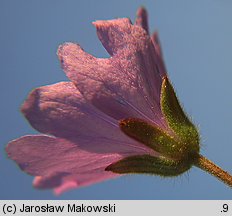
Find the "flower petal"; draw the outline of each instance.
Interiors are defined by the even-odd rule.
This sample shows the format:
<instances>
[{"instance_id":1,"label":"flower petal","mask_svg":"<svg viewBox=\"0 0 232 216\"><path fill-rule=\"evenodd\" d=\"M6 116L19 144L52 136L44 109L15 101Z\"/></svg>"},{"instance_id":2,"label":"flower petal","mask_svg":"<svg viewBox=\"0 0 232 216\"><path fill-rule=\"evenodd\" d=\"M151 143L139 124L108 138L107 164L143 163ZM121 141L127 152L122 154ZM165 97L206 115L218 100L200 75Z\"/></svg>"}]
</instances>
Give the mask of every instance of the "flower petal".
<instances>
[{"instance_id":1,"label":"flower petal","mask_svg":"<svg viewBox=\"0 0 232 216\"><path fill-rule=\"evenodd\" d=\"M152 105L150 105L147 97L146 96L141 85L140 90L137 83L133 74L128 73L128 71L123 71L124 69L118 59L98 59L83 51L78 44L66 43L60 47L58 53L60 59L64 70L71 81L75 83L77 87L87 100L103 112L112 117L118 120L130 116L139 116L148 120L153 119L156 112L152 109ZM160 108L156 107L159 111Z\"/></svg>"},{"instance_id":2,"label":"flower petal","mask_svg":"<svg viewBox=\"0 0 232 216\"><path fill-rule=\"evenodd\" d=\"M79 136L91 136L95 137L98 136L111 133L110 135L113 136L118 135L117 130L118 125L117 121L111 118L103 113L99 111L85 100L76 87L70 82L62 82L55 84L41 87L36 89L31 92L26 100L23 105L21 110L27 119L34 128L39 131L43 133L51 134L59 137L72 138ZM112 128L116 128L113 133L111 132Z\"/></svg>"},{"instance_id":3,"label":"flower petal","mask_svg":"<svg viewBox=\"0 0 232 216\"><path fill-rule=\"evenodd\" d=\"M43 176L37 176L35 177L33 182L33 186L39 189L50 189L61 186L59 185L62 185L63 178L67 176L70 176L70 174L61 172L59 173L53 173L49 175Z\"/></svg>"},{"instance_id":4,"label":"flower petal","mask_svg":"<svg viewBox=\"0 0 232 216\"><path fill-rule=\"evenodd\" d=\"M107 43L114 47L117 47L117 54L111 58L107 59L98 59L83 51L78 44L66 43L59 47L58 54L60 60L63 68L68 77L75 83L77 87L87 100L91 102L95 106L107 114L114 118L119 119L130 117L142 118L148 121L152 121L162 127L166 127L162 117L159 101L162 78L159 73L156 61L156 53L151 39L141 27L131 25L127 19L120 19L112 21L99 21L95 23L99 35L110 35L110 38L101 43Z\"/></svg>"},{"instance_id":5,"label":"flower petal","mask_svg":"<svg viewBox=\"0 0 232 216\"><path fill-rule=\"evenodd\" d=\"M159 68L159 61L158 54L155 49L150 37L147 33L145 29L139 25L132 25L129 19L116 19L118 20L102 21L96 21L94 24L97 30L97 34L103 45L106 49L115 59L120 59L119 63L122 67L128 73L132 75L137 76L137 79L140 79L141 83L146 90L147 95L154 99L158 104L160 92L160 87L162 80L162 76L165 71L160 71L164 68Z\"/></svg>"},{"instance_id":6,"label":"flower petal","mask_svg":"<svg viewBox=\"0 0 232 216\"><path fill-rule=\"evenodd\" d=\"M136 17L135 24L141 26L145 31L146 29L147 34L149 34L149 29L147 16L147 12L145 8L142 7L138 9L137 12Z\"/></svg>"},{"instance_id":7,"label":"flower petal","mask_svg":"<svg viewBox=\"0 0 232 216\"><path fill-rule=\"evenodd\" d=\"M70 141L63 139L55 138L47 136L39 135L35 135L33 136L25 136L18 139L14 140L7 145L6 150L9 157L17 162L21 169L30 174L36 176L46 176L50 178L50 176L63 176L69 174L81 173L82 174L104 169L106 166L112 163L112 161L116 161L124 155L133 155L139 152L133 152L133 147L126 149L129 151L121 152L107 153L105 150L106 143L100 143L94 148L92 144L82 149L82 143L74 143ZM109 146L116 145L117 144L108 143Z\"/></svg>"},{"instance_id":8,"label":"flower petal","mask_svg":"<svg viewBox=\"0 0 232 216\"><path fill-rule=\"evenodd\" d=\"M158 32L154 32L151 37L151 39L155 48L157 55L157 56L158 61L157 62L159 70L162 75L160 76L164 77L167 76L166 71L165 65L163 59L163 55L160 42L158 34Z\"/></svg>"},{"instance_id":9,"label":"flower petal","mask_svg":"<svg viewBox=\"0 0 232 216\"><path fill-rule=\"evenodd\" d=\"M101 142L100 146L105 143L106 146L101 150L107 152L120 152L127 151L127 146L133 146L134 149L150 152L151 150L137 142L134 141L122 133L119 128L117 121L106 115L87 102L76 88L71 82L62 82L55 84L41 87L32 91L22 106L22 111L32 126L37 130L43 133L54 135L54 136L68 139L80 143L85 149L85 145L89 147L90 145L96 151L100 151L97 146L93 146L98 142ZM114 145L111 145L112 142L118 144Z\"/></svg>"},{"instance_id":10,"label":"flower petal","mask_svg":"<svg viewBox=\"0 0 232 216\"><path fill-rule=\"evenodd\" d=\"M63 139L40 135L35 135L33 136L25 136L12 141L7 145L6 150L9 157L17 163L22 170L33 176L41 176L40 180L36 179L35 185L38 187L58 187L63 184L64 181L70 181L74 180L70 176L76 176L74 179L77 185L82 186L89 184L94 183L97 176L96 181L105 180L103 179L114 177L114 175L104 175L105 168L111 164L127 156L144 154L149 152L139 149L134 149L134 147L125 145L123 149L114 151L115 148L119 148L116 143L107 143L107 141L97 142L93 140L94 145L85 145L82 143L76 143ZM110 150L112 146L114 152L107 151L107 147Z\"/></svg>"},{"instance_id":11,"label":"flower petal","mask_svg":"<svg viewBox=\"0 0 232 216\"><path fill-rule=\"evenodd\" d=\"M119 19L103 21L99 21L93 22L97 30L97 33L98 37L109 54L112 56L116 54L121 50L125 49L123 48L128 48L128 45L130 45L132 41L126 36L132 33L131 30L131 24L132 26L130 19L126 18L121 18ZM143 33L143 37L146 36L145 31Z\"/></svg>"},{"instance_id":12,"label":"flower petal","mask_svg":"<svg viewBox=\"0 0 232 216\"><path fill-rule=\"evenodd\" d=\"M76 188L84 187L93 184L104 181L121 176L121 175L113 173L114 172L107 172L103 170L99 172L90 173L86 174L77 174L65 176L60 175L59 178L54 181L54 179L52 176L51 178L38 176L34 178L33 186L39 189L54 189L55 194L58 195L66 191ZM59 184L54 184L54 182L59 182Z\"/></svg>"}]
</instances>

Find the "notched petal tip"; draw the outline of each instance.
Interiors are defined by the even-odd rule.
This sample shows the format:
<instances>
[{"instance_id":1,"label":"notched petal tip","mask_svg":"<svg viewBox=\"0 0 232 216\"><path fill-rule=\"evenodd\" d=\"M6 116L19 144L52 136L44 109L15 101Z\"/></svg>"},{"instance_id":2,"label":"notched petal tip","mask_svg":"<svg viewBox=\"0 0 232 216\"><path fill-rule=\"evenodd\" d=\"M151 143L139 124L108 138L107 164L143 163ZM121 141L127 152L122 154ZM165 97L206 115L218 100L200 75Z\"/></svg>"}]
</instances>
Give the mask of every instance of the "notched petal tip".
<instances>
[{"instance_id":1,"label":"notched petal tip","mask_svg":"<svg viewBox=\"0 0 232 216\"><path fill-rule=\"evenodd\" d=\"M135 23L136 25L140 26L149 34L148 16L146 9L144 7L140 7L137 11Z\"/></svg>"},{"instance_id":2,"label":"notched petal tip","mask_svg":"<svg viewBox=\"0 0 232 216\"><path fill-rule=\"evenodd\" d=\"M93 24L96 28L97 32L97 35L99 39L109 54L112 56L118 52L120 50L124 48L129 41L127 37L127 36L131 34L132 28L132 24L129 18L121 18L119 19L110 20L102 21L103 20L93 22Z\"/></svg>"},{"instance_id":3,"label":"notched petal tip","mask_svg":"<svg viewBox=\"0 0 232 216\"><path fill-rule=\"evenodd\" d=\"M67 117L70 112L67 110L69 107L68 101L72 101L72 97L78 99L79 92L76 88L72 82L61 82L54 84L40 87L35 89L31 91L26 99L22 105L21 111L27 120L33 128L42 133L48 134L52 134L56 136L61 136L65 133L69 131L68 128L67 123L64 119L72 119ZM65 124L62 128L61 123Z\"/></svg>"},{"instance_id":4,"label":"notched petal tip","mask_svg":"<svg viewBox=\"0 0 232 216\"><path fill-rule=\"evenodd\" d=\"M62 184L62 178L69 175L69 173L61 172L56 172L58 173L53 173L49 175L45 176L37 176L35 177L33 182L33 186L38 189L52 189L58 187Z\"/></svg>"},{"instance_id":5,"label":"notched petal tip","mask_svg":"<svg viewBox=\"0 0 232 216\"><path fill-rule=\"evenodd\" d=\"M137 12L137 16L142 16L140 15L147 16L147 11L145 7L142 6L138 8Z\"/></svg>"},{"instance_id":6,"label":"notched petal tip","mask_svg":"<svg viewBox=\"0 0 232 216\"><path fill-rule=\"evenodd\" d=\"M58 58L61 62L62 63L64 58L70 55L70 54L74 56L72 57L76 57L77 54L80 54L85 51L83 49L79 44L71 42L66 42L60 45L59 46L57 50L57 54Z\"/></svg>"},{"instance_id":7,"label":"notched petal tip","mask_svg":"<svg viewBox=\"0 0 232 216\"><path fill-rule=\"evenodd\" d=\"M5 148L5 151L9 159L13 160L15 162L19 169L26 172L27 174L32 175L30 172L25 171L28 165L28 163L24 160L25 156L23 152L20 144L20 140L29 138L28 137L28 135L18 138L13 140L8 143Z\"/></svg>"},{"instance_id":8,"label":"notched petal tip","mask_svg":"<svg viewBox=\"0 0 232 216\"><path fill-rule=\"evenodd\" d=\"M72 189L78 188L78 185L76 181L70 181L63 183L63 184L53 190L53 191L56 196L62 195L61 194Z\"/></svg>"},{"instance_id":9,"label":"notched petal tip","mask_svg":"<svg viewBox=\"0 0 232 216\"><path fill-rule=\"evenodd\" d=\"M35 114L38 109L39 93L39 88L35 89L33 89L29 94L25 101L24 102L21 107L21 111L26 118L27 119L29 120L33 114Z\"/></svg>"},{"instance_id":10,"label":"notched petal tip","mask_svg":"<svg viewBox=\"0 0 232 216\"><path fill-rule=\"evenodd\" d=\"M73 53L75 53L79 51L83 51L83 50L80 45L75 43L70 42L66 42L60 45L59 46L57 50L57 55L63 69L63 67L65 62L63 61L66 60L67 56Z\"/></svg>"}]
</instances>

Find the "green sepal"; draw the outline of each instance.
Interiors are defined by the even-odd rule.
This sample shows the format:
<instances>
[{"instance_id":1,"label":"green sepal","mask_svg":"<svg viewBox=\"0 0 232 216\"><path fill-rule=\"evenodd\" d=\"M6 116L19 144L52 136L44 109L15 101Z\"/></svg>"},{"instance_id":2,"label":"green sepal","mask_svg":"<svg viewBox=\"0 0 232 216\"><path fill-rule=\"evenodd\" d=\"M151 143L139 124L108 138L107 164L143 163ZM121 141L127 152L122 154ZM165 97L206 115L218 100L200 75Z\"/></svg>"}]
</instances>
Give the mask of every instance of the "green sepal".
<instances>
[{"instance_id":1,"label":"green sepal","mask_svg":"<svg viewBox=\"0 0 232 216\"><path fill-rule=\"evenodd\" d=\"M137 156L133 156L127 157L119 161L108 166L105 170L120 174L127 174L131 173L138 174L150 174L157 175L165 177L170 177L179 175L190 169L191 165L189 164L184 163L180 161L176 161L171 159L166 158L162 156L158 157L154 157L149 155L139 155Z\"/></svg>"},{"instance_id":2,"label":"green sepal","mask_svg":"<svg viewBox=\"0 0 232 216\"><path fill-rule=\"evenodd\" d=\"M186 152L193 154L199 153L199 135L197 129L194 125L189 119L183 110L178 100L174 90L172 86L167 77L164 77L163 80L161 90L161 106L162 112L170 128L177 134L179 138L181 143L183 144L183 148L186 149Z\"/></svg>"},{"instance_id":3,"label":"green sepal","mask_svg":"<svg viewBox=\"0 0 232 216\"><path fill-rule=\"evenodd\" d=\"M160 153L165 156L177 159L181 158L183 154L182 149L183 151L183 149L180 143L173 137L169 135L164 131L158 127L154 125L152 125L141 119L131 118L127 118L129 119L124 119L120 121L119 125L121 130L127 135L132 138L142 143L148 147L151 148L155 151Z\"/></svg>"}]
</instances>

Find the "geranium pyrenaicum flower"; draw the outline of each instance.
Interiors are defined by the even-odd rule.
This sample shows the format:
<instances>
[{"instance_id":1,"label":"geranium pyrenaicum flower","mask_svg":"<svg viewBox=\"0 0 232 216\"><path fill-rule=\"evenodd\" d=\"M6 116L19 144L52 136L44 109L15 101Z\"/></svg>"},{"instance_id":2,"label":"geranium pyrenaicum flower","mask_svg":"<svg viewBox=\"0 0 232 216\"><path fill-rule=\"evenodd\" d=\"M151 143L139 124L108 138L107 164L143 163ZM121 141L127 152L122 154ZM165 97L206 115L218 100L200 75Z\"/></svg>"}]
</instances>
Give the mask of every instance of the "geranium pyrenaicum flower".
<instances>
[{"instance_id":1,"label":"geranium pyrenaicum flower","mask_svg":"<svg viewBox=\"0 0 232 216\"><path fill-rule=\"evenodd\" d=\"M63 69L70 81L37 88L31 92L22 107L22 112L34 129L42 133L41 135L27 135L12 141L6 146L7 155L16 162L22 170L35 177L34 186L41 189L53 189L58 194L69 189L88 185L130 173L142 173L169 177L179 175L190 169L194 165L210 173L231 186L232 178L229 174L199 154L200 148L200 143L198 131L184 112L181 107L166 72L162 57L161 49L157 33L149 37L146 9L140 8L134 25L128 18L105 21L97 21L93 23L97 30L98 37L111 57L107 58L97 58L85 52L78 44L66 43L60 46L58 50L58 55Z\"/></svg>"}]
</instances>

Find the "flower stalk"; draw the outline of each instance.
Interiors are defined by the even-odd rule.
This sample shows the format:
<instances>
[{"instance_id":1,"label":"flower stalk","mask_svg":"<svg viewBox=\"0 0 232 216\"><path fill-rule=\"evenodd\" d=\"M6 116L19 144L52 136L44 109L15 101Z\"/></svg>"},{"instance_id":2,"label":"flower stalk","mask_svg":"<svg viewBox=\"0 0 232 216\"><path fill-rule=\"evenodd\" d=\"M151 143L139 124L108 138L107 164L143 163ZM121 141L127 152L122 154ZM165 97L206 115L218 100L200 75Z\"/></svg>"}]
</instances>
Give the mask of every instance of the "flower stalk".
<instances>
[{"instance_id":1,"label":"flower stalk","mask_svg":"<svg viewBox=\"0 0 232 216\"><path fill-rule=\"evenodd\" d=\"M202 170L207 172L213 176L217 178L221 181L228 185L230 187L232 187L232 177L228 172L223 170L222 168L218 166L208 159L200 154L199 155L194 162L194 165Z\"/></svg>"}]
</instances>

